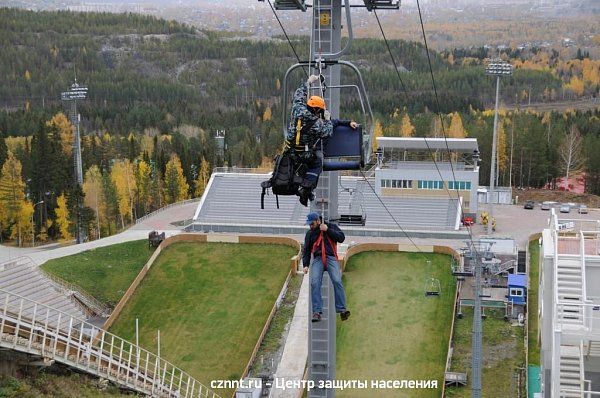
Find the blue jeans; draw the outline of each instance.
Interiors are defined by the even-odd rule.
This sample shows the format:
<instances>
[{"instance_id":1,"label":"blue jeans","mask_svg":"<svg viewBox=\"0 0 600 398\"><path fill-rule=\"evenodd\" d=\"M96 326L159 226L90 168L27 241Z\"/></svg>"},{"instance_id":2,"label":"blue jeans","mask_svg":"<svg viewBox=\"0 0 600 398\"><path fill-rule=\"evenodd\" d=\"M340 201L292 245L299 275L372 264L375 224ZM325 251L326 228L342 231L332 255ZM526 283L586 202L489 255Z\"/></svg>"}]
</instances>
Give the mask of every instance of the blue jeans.
<instances>
[{"instance_id":1,"label":"blue jeans","mask_svg":"<svg viewBox=\"0 0 600 398\"><path fill-rule=\"evenodd\" d=\"M336 312L340 313L346 310L346 302L345 291L342 283L340 266L335 256L327 255L327 271L332 282L334 290L335 306ZM321 289L324 271L321 256L316 255L310 266L310 280L311 288L312 312L322 312L322 304Z\"/></svg>"}]
</instances>

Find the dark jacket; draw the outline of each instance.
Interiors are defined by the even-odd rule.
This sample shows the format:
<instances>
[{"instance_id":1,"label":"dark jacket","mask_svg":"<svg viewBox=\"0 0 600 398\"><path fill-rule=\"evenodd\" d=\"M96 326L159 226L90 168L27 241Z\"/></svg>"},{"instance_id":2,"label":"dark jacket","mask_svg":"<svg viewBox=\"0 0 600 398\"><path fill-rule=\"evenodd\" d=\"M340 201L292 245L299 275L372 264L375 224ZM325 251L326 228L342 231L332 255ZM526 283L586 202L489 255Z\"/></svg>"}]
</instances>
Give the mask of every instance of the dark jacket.
<instances>
[{"instance_id":1,"label":"dark jacket","mask_svg":"<svg viewBox=\"0 0 600 398\"><path fill-rule=\"evenodd\" d=\"M310 264L311 250L321 231L319 228L314 230L310 229L306 232L303 253L303 266L306 267ZM329 229L325 233L334 243L342 243L345 239L345 235L337 225L326 223ZM328 239L325 239L325 246L327 255L334 255L333 249L332 249ZM321 250L317 249L314 253L315 257L321 255Z\"/></svg>"},{"instance_id":2,"label":"dark jacket","mask_svg":"<svg viewBox=\"0 0 600 398\"><path fill-rule=\"evenodd\" d=\"M301 146L307 145L311 147L320 139L324 139L330 137L333 132L333 125L332 121L325 120L320 118L309 110L306 103L308 99L308 84L304 83L299 86L294 95L290 121L286 135L286 139L294 146L298 121L299 119L304 127L300 136Z\"/></svg>"}]
</instances>

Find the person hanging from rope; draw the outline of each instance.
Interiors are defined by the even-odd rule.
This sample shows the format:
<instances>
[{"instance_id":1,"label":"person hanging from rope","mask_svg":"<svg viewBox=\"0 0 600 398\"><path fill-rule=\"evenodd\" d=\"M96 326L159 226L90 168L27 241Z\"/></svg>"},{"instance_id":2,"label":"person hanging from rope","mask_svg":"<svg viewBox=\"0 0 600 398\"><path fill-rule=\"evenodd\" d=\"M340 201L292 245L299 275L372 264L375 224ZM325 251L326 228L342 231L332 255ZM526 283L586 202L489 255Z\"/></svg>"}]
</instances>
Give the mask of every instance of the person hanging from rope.
<instances>
[{"instance_id":1,"label":"person hanging from rope","mask_svg":"<svg viewBox=\"0 0 600 398\"><path fill-rule=\"evenodd\" d=\"M317 322L321 320L322 312L321 286L322 286L323 273L327 271L333 284L336 312L340 314L342 322L347 320L350 315L350 311L346 307L346 298L344 289L341 278L341 268L338 261L337 254L337 243L342 243L345 239L345 235L337 225L332 223L324 223L321 216L317 212L312 212L307 215L306 224L310 226L309 230L306 232L302 258L304 267L304 273L306 274L310 267L310 280L312 307L312 322Z\"/></svg>"},{"instance_id":2,"label":"person hanging from rope","mask_svg":"<svg viewBox=\"0 0 600 398\"><path fill-rule=\"evenodd\" d=\"M291 116L283 151L289 151L295 154L296 160L305 165L300 186L297 194L302 205L307 206L309 200L314 200L313 190L315 189L323 167L323 158L322 145L324 140L332 136L334 129L339 125L349 126L353 129L357 129L358 125L355 121L331 119L330 114L326 109L324 98L315 95L308 98L310 85L320 80L319 76L311 75L306 82L301 84L295 92L292 103Z\"/></svg>"}]
</instances>

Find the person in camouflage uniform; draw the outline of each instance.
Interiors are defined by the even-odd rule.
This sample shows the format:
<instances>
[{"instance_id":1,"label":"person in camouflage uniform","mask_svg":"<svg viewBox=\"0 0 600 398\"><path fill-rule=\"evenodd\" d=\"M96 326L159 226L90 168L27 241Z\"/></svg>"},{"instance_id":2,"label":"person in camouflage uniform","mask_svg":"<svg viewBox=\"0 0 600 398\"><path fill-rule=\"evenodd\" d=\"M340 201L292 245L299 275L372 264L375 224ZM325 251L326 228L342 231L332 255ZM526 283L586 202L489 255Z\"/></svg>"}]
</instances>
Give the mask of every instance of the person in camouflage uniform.
<instances>
[{"instance_id":1,"label":"person in camouflage uniform","mask_svg":"<svg viewBox=\"0 0 600 398\"><path fill-rule=\"evenodd\" d=\"M302 83L295 92L292 103L291 116L284 147L284 151L294 151L296 159L306 166L306 170L303 174L303 178L298 193L302 205L307 206L309 200L314 200L313 190L315 189L323 167L322 141L332 136L334 129L339 125L345 125L355 129L359 126L353 121L331 119L325 103L324 99L318 96L307 97L310 85L318 81L319 77L315 75L311 75L306 82Z\"/></svg>"}]
</instances>

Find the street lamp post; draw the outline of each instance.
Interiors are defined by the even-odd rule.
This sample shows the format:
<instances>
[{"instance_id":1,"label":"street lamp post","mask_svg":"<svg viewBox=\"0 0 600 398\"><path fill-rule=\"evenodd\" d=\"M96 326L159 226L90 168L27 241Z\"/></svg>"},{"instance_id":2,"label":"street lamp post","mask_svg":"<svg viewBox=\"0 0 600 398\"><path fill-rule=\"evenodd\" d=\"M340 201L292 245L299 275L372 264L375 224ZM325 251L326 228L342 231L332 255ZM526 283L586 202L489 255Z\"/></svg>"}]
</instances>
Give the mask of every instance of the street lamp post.
<instances>
[{"instance_id":1,"label":"street lamp post","mask_svg":"<svg viewBox=\"0 0 600 398\"><path fill-rule=\"evenodd\" d=\"M32 230L33 228L32 235L32 247L35 247L35 228L34 221L35 207L40 204L43 204L44 202L43 200L38 202L33 205L32 220Z\"/></svg>"},{"instance_id":2,"label":"street lamp post","mask_svg":"<svg viewBox=\"0 0 600 398\"><path fill-rule=\"evenodd\" d=\"M489 217L487 227L487 234L492 235L492 221L494 217L493 208L493 203L495 191L495 185L496 163L498 113L500 80L501 76L509 76L512 74L513 66L499 59L495 59L490 61L486 67L486 74L492 76L496 76L496 92L495 107L493 131L493 137L491 159L490 184L490 189L488 197L489 211Z\"/></svg>"},{"instance_id":3,"label":"street lamp post","mask_svg":"<svg viewBox=\"0 0 600 398\"><path fill-rule=\"evenodd\" d=\"M85 86L79 85L76 80L70 87L69 90L61 93L61 100L70 106L69 113L71 123L75 126L73 147L74 151L74 167L76 183L80 188L83 183L83 177L81 151L81 146L80 123L81 119L77 109L77 100L84 100L87 98L88 88ZM85 240L85 230L83 226L82 217L83 204L80 197L77 202L77 226L76 243L83 243Z\"/></svg>"}]
</instances>

